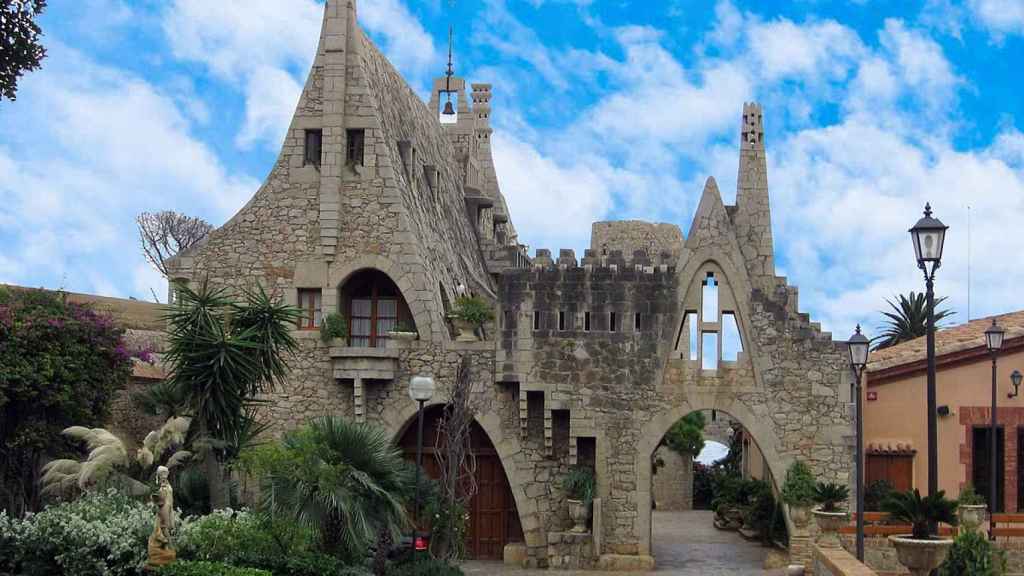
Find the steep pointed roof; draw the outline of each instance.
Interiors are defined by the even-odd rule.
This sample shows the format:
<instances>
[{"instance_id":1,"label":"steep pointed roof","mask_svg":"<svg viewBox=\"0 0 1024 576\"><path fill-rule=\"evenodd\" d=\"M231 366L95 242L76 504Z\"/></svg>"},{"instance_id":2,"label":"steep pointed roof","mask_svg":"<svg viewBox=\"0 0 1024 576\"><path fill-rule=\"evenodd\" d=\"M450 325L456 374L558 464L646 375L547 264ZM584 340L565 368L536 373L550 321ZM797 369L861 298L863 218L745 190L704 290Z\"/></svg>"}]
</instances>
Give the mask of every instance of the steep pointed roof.
<instances>
[{"instance_id":1,"label":"steep pointed roof","mask_svg":"<svg viewBox=\"0 0 1024 576\"><path fill-rule=\"evenodd\" d=\"M717 183L714 177L708 177L702 195L688 234L685 246L692 249L717 242L725 235L732 235L732 225L721 197Z\"/></svg>"}]
</instances>

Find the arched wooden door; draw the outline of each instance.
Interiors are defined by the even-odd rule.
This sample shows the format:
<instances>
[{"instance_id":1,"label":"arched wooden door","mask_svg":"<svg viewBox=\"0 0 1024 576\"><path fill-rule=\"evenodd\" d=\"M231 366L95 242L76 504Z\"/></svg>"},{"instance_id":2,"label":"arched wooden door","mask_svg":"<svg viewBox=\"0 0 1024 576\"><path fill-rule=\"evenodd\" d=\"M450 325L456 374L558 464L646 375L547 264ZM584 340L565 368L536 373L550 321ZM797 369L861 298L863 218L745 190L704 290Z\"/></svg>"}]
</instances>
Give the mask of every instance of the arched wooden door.
<instances>
[{"instance_id":1,"label":"arched wooden door","mask_svg":"<svg viewBox=\"0 0 1024 576\"><path fill-rule=\"evenodd\" d=\"M523 535L514 499L508 480L497 452L485 431L475 421L471 430L471 444L476 464L475 476L477 492L470 501L466 548L470 558L485 560L499 560L503 558L504 545L511 542L522 542ZM433 478L440 476L435 447L441 445L438 441L438 425L443 409L440 405L427 409L424 418L424 436L423 469ZM400 444L407 459L415 462L416 452L416 423L414 419L401 438Z\"/></svg>"}]
</instances>

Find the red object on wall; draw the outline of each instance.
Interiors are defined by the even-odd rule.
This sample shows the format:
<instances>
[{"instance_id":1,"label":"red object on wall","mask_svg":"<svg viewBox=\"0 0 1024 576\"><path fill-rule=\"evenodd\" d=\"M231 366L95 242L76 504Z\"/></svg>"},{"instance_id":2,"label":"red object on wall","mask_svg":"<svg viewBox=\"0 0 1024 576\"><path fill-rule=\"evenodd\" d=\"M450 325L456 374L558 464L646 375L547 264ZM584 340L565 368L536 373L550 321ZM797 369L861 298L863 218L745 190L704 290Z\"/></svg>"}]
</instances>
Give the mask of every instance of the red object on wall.
<instances>
[{"instance_id":1,"label":"red object on wall","mask_svg":"<svg viewBox=\"0 0 1024 576\"><path fill-rule=\"evenodd\" d=\"M868 391L866 397L867 401L876 401L878 398L877 391Z\"/></svg>"}]
</instances>

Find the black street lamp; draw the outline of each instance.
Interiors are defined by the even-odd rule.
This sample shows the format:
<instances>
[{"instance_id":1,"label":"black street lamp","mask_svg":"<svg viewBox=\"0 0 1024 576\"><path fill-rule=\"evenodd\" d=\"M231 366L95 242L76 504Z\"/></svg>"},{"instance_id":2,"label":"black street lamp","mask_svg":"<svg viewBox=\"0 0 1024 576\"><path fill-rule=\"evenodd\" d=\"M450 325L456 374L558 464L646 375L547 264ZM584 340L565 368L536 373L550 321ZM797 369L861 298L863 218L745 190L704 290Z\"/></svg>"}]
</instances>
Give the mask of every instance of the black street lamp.
<instances>
[{"instance_id":1,"label":"black street lamp","mask_svg":"<svg viewBox=\"0 0 1024 576\"><path fill-rule=\"evenodd\" d=\"M1015 369L1010 377L1012 384L1014 388L1013 392L1008 393L1008 398L1016 398L1019 394L1019 389L1023 378L1024 380L1024 375L1020 371Z\"/></svg>"},{"instance_id":2,"label":"black street lamp","mask_svg":"<svg viewBox=\"0 0 1024 576\"><path fill-rule=\"evenodd\" d=\"M409 394L412 399L418 403L417 455L416 460L413 526L413 533L411 543L412 552L415 554L417 547L417 531L415 523L418 519L420 508L420 472L422 465L424 410L424 404L432 398L435 390L435 384L433 378L426 376L417 376L410 379Z\"/></svg>"},{"instance_id":3,"label":"black street lamp","mask_svg":"<svg viewBox=\"0 0 1024 576\"><path fill-rule=\"evenodd\" d=\"M863 462L863 422L862 393L861 386L863 373L868 362L870 343L869 339L862 334L858 323L855 334L848 341L850 365L855 377L855 415L856 443L855 454L856 514L856 554L859 561L863 562L864 558L864 485Z\"/></svg>"},{"instance_id":4,"label":"black street lamp","mask_svg":"<svg viewBox=\"0 0 1024 576\"><path fill-rule=\"evenodd\" d=\"M909 231L911 235L919 268L923 271L926 283L927 331L926 343L927 349L927 417L928 439L928 494L937 494L938 488L937 425L934 299L934 274L940 266L945 236L948 227L932 216L930 204L926 204L924 215ZM937 534L937 523L932 522L929 527L929 532L933 535Z\"/></svg>"},{"instance_id":5,"label":"black street lamp","mask_svg":"<svg viewBox=\"0 0 1024 576\"><path fill-rule=\"evenodd\" d=\"M997 383L997 358L1003 343L1005 332L1002 328L998 326L995 318L993 318L992 324L985 332L986 345L992 359L991 423L990 432L989 510L990 540L995 540L995 514L997 510Z\"/></svg>"}]
</instances>

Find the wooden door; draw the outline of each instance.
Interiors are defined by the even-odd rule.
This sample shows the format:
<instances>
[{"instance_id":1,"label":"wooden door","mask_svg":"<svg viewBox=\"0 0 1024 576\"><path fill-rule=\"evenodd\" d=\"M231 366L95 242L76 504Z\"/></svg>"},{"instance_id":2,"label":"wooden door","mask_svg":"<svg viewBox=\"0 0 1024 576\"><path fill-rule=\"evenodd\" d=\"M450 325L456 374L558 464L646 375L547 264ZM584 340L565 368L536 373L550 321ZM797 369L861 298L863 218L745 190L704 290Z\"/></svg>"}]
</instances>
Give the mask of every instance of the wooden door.
<instances>
[{"instance_id":1,"label":"wooden door","mask_svg":"<svg viewBox=\"0 0 1024 576\"><path fill-rule=\"evenodd\" d=\"M975 427L972 432L972 482L976 492L988 502L990 494L990 436L988 427ZM996 439L997 447L997 467L996 471L997 487L997 500L995 508L996 512L1004 512L1004 502L1005 452L1004 429L1000 427L997 431Z\"/></svg>"}]
</instances>

